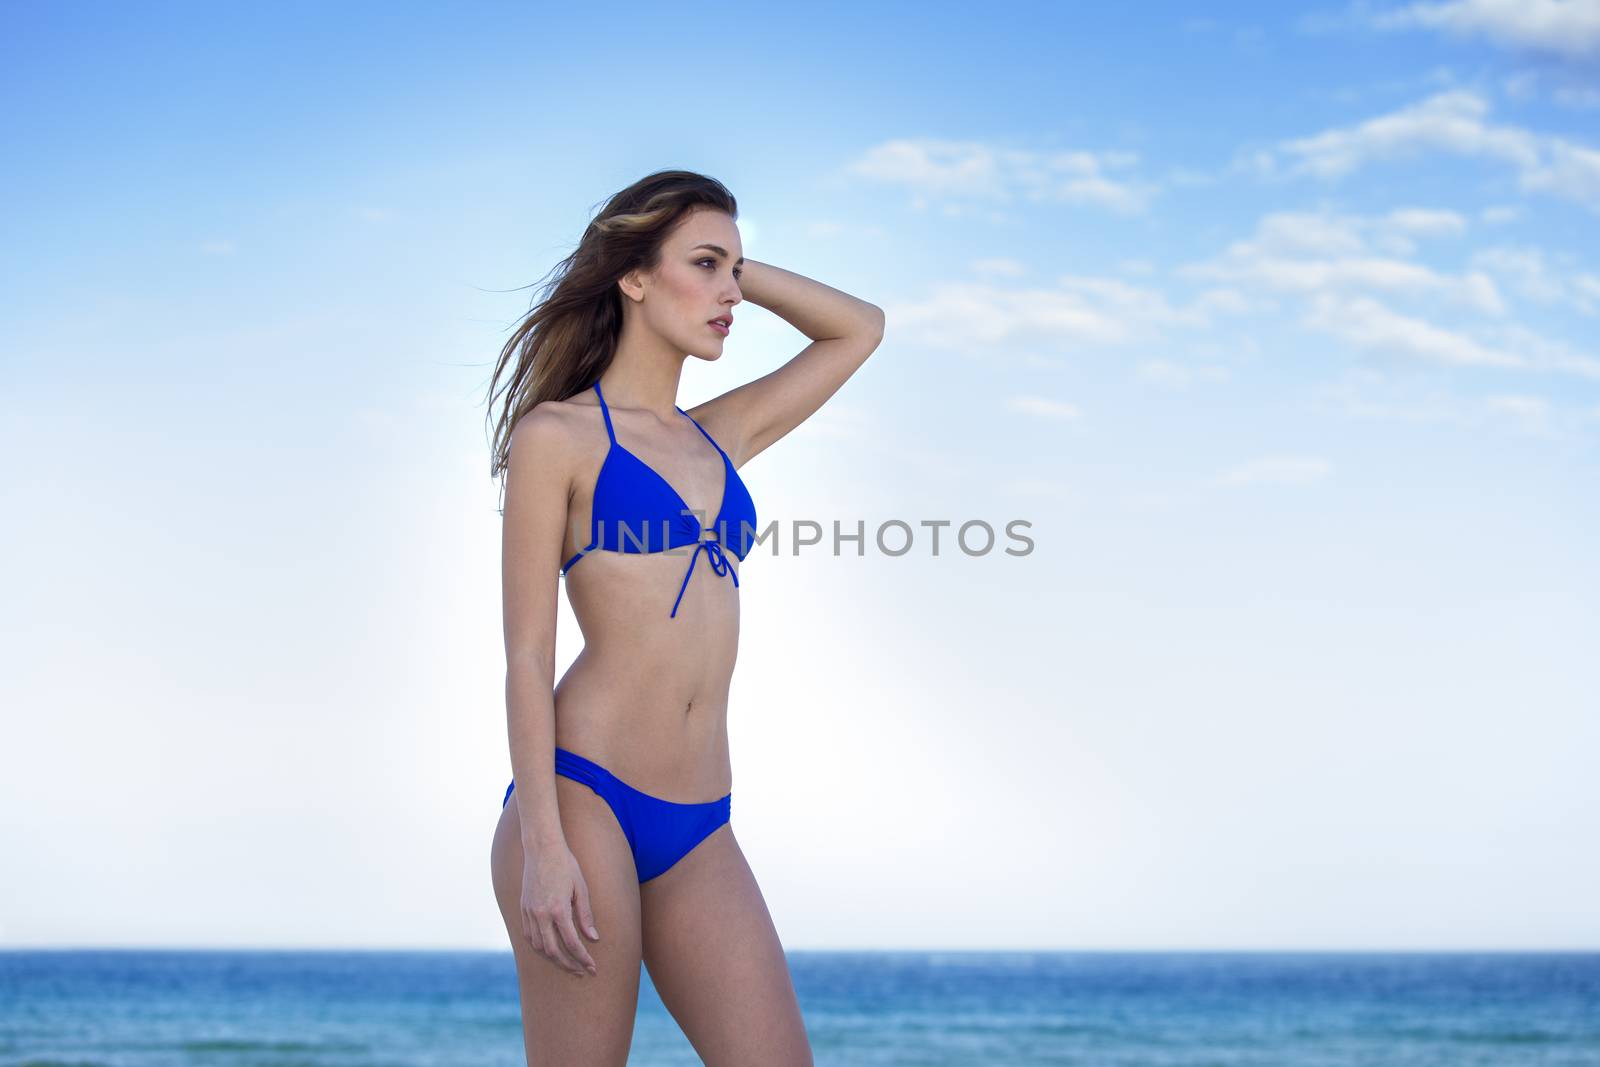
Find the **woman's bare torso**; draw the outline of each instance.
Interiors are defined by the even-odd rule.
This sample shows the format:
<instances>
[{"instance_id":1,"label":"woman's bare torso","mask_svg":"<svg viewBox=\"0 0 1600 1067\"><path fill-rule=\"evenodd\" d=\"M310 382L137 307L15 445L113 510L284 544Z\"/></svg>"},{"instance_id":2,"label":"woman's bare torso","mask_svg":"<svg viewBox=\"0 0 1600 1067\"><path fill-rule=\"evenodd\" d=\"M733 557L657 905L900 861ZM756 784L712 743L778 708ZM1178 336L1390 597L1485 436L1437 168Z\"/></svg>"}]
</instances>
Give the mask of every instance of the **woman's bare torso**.
<instances>
[{"instance_id":1,"label":"woman's bare torso","mask_svg":"<svg viewBox=\"0 0 1600 1067\"><path fill-rule=\"evenodd\" d=\"M554 688L556 745L597 762L630 785L665 800L690 803L718 799L732 791L727 728L727 701L739 637L739 594L731 576L716 574L707 551L700 551L686 588L684 582L694 545L652 553L590 552L570 567L565 579L570 600L585 646ZM682 450L661 462L618 422L619 440L681 491L692 504L716 515L722 483L719 455L714 478L706 451L715 451L686 418ZM588 544L594 482L609 442L602 428L592 467L573 489L562 557L566 559ZM598 408L575 413L599 423ZM739 561L728 552L727 564L737 572ZM676 618L669 615L681 588Z\"/></svg>"}]
</instances>

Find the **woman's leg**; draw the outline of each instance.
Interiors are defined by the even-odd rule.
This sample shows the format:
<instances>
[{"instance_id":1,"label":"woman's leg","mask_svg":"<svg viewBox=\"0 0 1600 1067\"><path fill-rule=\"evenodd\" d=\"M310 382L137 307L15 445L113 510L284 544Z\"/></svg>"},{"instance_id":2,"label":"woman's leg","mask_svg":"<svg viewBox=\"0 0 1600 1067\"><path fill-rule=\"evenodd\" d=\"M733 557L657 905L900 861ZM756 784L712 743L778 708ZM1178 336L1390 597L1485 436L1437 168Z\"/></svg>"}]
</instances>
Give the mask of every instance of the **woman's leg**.
<instances>
[{"instance_id":1,"label":"woman's leg","mask_svg":"<svg viewBox=\"0 0 1600 1067\"><path fill-rule=\"evenodd\" d=\"M637 1008L642 952L639 893L635 862L618 820L608 804L588 787L558 775L556 782L562 828L586 881L600 941L579 936L596 964L597 975L577 977L535 950L523 932L520 905L524 857L515 795L503 808L490 852L494 890L513 948L519 982L526 1055L529 1067L623 1067L627 1061Z\"/></svg>"},{"instance_id":2,"label":"woman's leg","mask_svg":"<svg viewBox=\"0 0 1600 1067\"><path fill-rule=\"evenodd\" d=\"M660 996L707 1067L741 1067L758 1063L768 1067L812 1067L813 1058L783 949L760 890L728 823L709 835L666 872L640 885L644 963Z\"/></svg>"}]
</instances>

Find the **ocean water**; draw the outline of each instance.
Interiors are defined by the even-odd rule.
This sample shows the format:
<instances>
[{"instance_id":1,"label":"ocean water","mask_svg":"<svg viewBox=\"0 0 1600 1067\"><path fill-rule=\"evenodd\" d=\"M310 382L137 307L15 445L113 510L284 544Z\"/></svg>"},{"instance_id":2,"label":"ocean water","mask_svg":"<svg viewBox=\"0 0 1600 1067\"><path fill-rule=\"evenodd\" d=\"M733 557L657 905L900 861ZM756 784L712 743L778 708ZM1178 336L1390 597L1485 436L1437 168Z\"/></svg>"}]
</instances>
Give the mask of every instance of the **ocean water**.
<instances>
[{"instance_id":1,"label":"ocean water","mask_svg":"<svg viewBox=\"0 0 1600 1067\"><path fill-rule=\"evenodd\" d=\"M1095 1065L1099 1067L1432 1067L1524 1065L1600 1067L1600 953L1430 953L796 952L789 960L819 1067L898 1065ZM514 965L506 952L80 951L0 951L0 1065L7 1067L367 1067L517 1067L524 1064ZM648 1067L701 1063L643 974L631 1064Z\"/></svg>"}]
</instances>

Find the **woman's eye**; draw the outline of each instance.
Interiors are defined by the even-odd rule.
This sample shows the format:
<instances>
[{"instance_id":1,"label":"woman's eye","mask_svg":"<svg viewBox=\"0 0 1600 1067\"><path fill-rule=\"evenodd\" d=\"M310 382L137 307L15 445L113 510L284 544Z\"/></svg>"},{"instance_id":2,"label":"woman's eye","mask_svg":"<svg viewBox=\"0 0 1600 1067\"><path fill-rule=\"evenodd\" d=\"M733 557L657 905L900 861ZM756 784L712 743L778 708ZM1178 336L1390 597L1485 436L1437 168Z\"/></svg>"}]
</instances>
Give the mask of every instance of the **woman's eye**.
<instances>
[{"instance_id":1,"label":"woman's eye","mask_svg":"<svg viewBox=\"0 0 1600 1067\"><path fill-rule=\"evenodd\" d=\"M697 261L697 265L711 264L712 269L715 269L716 261L710 257ZM736 280L741 279L743 273L742 268L737 268L733 271L733 275Z\"/></svg>"}]
</instances>

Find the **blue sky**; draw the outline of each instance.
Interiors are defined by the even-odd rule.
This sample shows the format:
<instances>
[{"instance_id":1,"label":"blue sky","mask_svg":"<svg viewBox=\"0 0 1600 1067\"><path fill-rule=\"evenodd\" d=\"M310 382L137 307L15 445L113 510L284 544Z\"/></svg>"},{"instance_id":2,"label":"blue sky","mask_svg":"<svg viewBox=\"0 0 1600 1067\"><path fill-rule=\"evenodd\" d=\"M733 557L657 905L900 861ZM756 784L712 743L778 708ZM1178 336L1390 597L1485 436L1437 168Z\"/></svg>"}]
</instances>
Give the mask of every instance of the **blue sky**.
<instances>
[{"instance_id":1,"label":"blue sky","mask_svg":"<svg viewBox=\"0 0 1600 1067\"><path fill-rule=\"evenodd\" d=\"M508 5L12 6L0 52L0 220L0 487L4 490L0 781L0 848L14 872L0 896L0 945L504 946L486 858L506 780L497 518L480 399L506 329L606 196L654 169L685 166L721 178L738 196L746 255L815 277L887 309L884 345L819 415L741 470L767 519L1031 524L1031 555L935 553L924 536L906 556L754 555L742 570L743 642L731 697L736 827L788 947L1596 947L1600 787L1595 784L1596 442L1600 435L1600 3L1470 3L1088 7L990 4L979 14L919 6L693 9ZM686 369L684 407L774 369L806 343L781 319L746 303L721 362ZM579 648L564 609L560 663Z\"/></svg>"}]
</instances>

